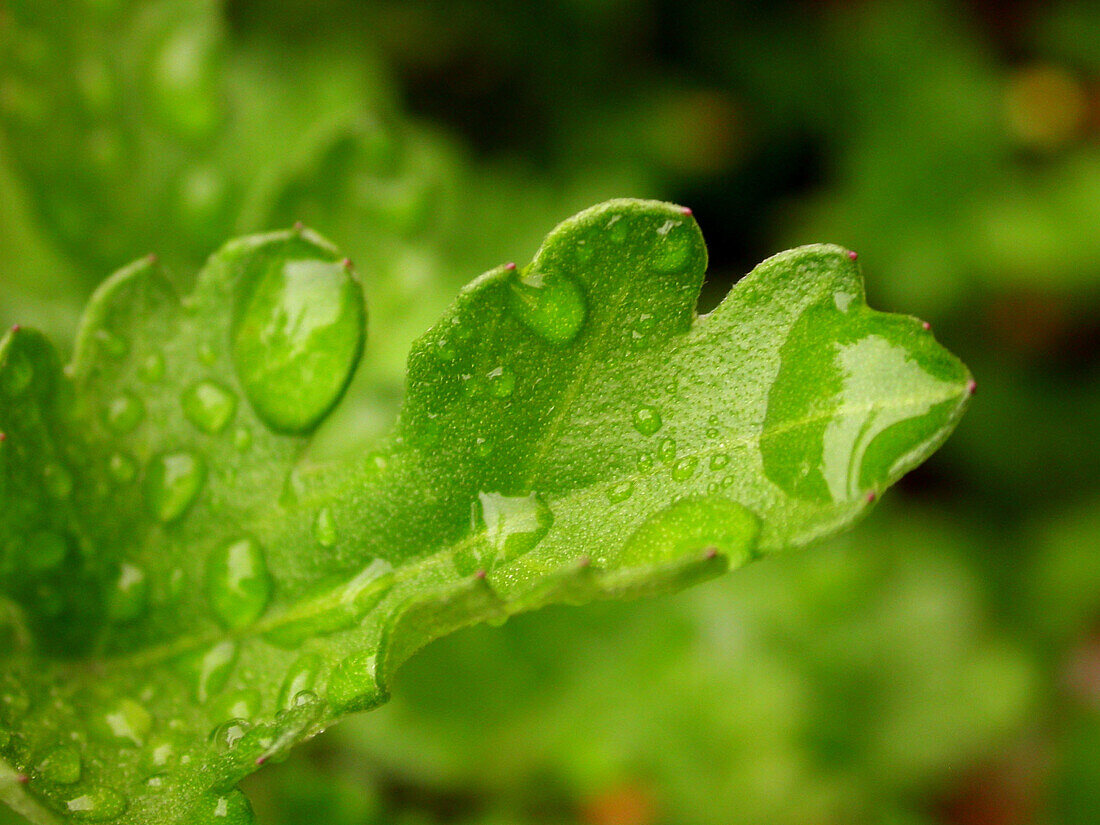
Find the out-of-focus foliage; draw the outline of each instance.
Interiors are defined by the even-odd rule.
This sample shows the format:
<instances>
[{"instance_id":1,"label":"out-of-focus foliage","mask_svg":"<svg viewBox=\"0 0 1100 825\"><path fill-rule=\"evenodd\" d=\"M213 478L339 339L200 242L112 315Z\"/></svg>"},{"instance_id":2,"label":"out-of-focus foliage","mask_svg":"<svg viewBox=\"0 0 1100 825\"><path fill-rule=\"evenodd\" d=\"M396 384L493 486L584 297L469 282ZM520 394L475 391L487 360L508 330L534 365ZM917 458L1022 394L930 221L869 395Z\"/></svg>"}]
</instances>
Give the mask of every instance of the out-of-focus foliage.
<instances>
[{"instance_id":1,"label":"out-of-focus foliage","mask_svg":"<svg viewBox=\"0 0 1100 825\"><path fill-rule=\"evenodd\" d=\"M811 812L893 824L1093 823L1100 784L1100 572L1100 242L1100 7L1088 0L785 2L473 0L231 0L223 10L179 0L141 4L148 18L200 20L215 35L219 84L236 83L211 140L173 144L166 122L131 120L126 133L159 150L104 183L94 166L60 161L48 183L74 223L121 211L116 237L76 246L63 235L64 208L45 210L40 172L74 142L81 115L80 50L46 62L51 86L11 67L35 62L33 39L9 37L12 21L72 12L39 28L80 32L81 47L117 62L129 113L153 107L134 23L108 25L108 12L136 20L132 3L13 0L0 15L0 318L69 330L79 300L102 272L88 261L120 244L118 263L157 248L167 259L205 253L202 232L165 206L186 178L174 171L202 164L262 205L230 218L235 233L306 220L352 252L378 314L404 320L385 332L375 325L355 408L325 435L325 450L346 451L396 403L402 353L450 299L464 275L525 254L545 227L583 205L618 194L673 199L693 206L709 242L714 280L709 303L754 262L787 245L828 239L860 250L872 303L921 313L978 376L979 394L954 439L856 534L834 548L763 563L744 577L628 612L611 608L540 615L438 644L408 666L397 691L408 698L343 733L351 750L332 747L259 776L253 790L262 822L301 821L303 806L320 822L647 824L702 821L804 821ZM21 154L15 143L36 90L65 129L39 129ZM621 679L650 685L665 707L621 705ZM555 655L558 636L590 634L588 658ZM246 116L255 127L252 143L226 138ZM380 146L400 146L400 163L379 168ZM269 108L266 120L243 100L259 88ZM599 664L607 678L582 682L579 673Z\"/></svg>"}]
</instances>

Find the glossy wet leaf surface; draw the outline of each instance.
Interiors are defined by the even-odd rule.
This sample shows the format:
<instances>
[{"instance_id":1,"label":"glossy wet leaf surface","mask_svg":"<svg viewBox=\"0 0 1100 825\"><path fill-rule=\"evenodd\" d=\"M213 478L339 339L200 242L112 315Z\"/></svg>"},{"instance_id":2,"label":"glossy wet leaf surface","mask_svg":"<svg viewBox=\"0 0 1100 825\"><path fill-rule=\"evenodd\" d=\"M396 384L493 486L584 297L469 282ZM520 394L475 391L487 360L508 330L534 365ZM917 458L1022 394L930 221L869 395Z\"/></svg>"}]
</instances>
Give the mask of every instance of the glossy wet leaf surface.
<instances>
[{"instance_id":1,"label":"glossy wet leaf surface","mask_svg":"<svg viewBox=\"0 0 1100 825\"><path fill-rule=\"evenodd\" d=\"M357 277L330 245L305 229L235 240L212 257L190 291L147 259L108 280L89 306L72 365L62 372L52 346L32 330L11 331L0 346L0 637L6 640L0 696L0 797L38 821L202 822L249 821L248 806L235 784L344 714L383 703L392 671L426 642L456 629L556 602L575 603L673 590L783 547L801 545L851 524L880 492L940 445L970 397L970 375L916 320L867 309L857 265L845 249L810 246L772 257L742 281L713 313L699 319L693 310L707 260L701 233L687 210L657 202L611 201L555 228L529 266L501 266L472 282L410 354L406 400L394 430L367 450L324 465L309 461L306 435L338 401L363 344Z\"/></svg>"}]
</instances>

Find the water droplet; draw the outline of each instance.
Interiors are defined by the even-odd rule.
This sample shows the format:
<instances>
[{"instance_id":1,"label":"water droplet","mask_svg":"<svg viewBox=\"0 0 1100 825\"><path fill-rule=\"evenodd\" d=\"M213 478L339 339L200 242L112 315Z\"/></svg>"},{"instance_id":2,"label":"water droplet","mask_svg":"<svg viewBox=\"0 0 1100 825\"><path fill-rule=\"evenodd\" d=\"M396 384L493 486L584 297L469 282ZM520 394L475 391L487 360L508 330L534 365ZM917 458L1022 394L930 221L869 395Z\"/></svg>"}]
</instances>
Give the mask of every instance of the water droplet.
<instances>
[{"instance_id":1,"label":"water droplet","mask_svg":"<svg viewBox=\"0 0 1100 825\"><path fill-rule=\"evenodd\" d=\"M117 434L125 434L134 430L141 422L145 415L144 405L138 397L128 392L115 397L107 406L104 412L104 421L110 430Z\"/></svg>"},{"instance_id":2,"label":"water droplet","mask_svg":"<svg viewBox=\"0 0 1100 825\"><path fill-rule=\"evenodd\" d=\"M186 655L177 660L177 667L184 675L192 680L195 687L195 696L197 701L204 704L224 687L236 663L238 649L236 643L226 640L200 653Z\"/></svg>"},{"instance_id":3,"label":"water droplet","mask_svg":"<svg viewBox=\"0 0 1100 825\"><path fill-rule=\"evenodd\" d=\"M576 337L584 323L587 312L585 300L581 289L573 280L561 273L544 274L540 272L521 275L517 272L511 285L510 304L513 312L521 322L539 336L553 343L567 343Z\"/></svg>"},{"instance_id":4,"label":"water droplet","mask_svg":"<svg viewBox=\"0 0 1100 825\"><path fill-rule=\"evenodd\" d=\"M481 492L473 506L473 529L484 532L484 540L475 551L475 567L487 568L506 563L532 550L547 534L553 522L553 513L538 494L533 492L525 495L509 496L495 492Z\"/></svg>"},{"instance_id":5,"label":"water droplet","mask_svg":"<svg viewBox=\"0 0 1100 825\"><path fill-rule=\"evenodd\" d=\"M89 821L105 821L117 818L126 810L127 801L124 796L111 788L103 787L97 787L86 790L83 794L67 801L66 806L69 814L75 819Z\"/></svg>"},{"instance_id":6,"label":"water droplet","mask_svg":"<svg viewBox=\"0 0 1100 825\"><path fill-rule=\"evenodd\" d=\"M633 482L629 481L624 481L616 484L609 489L607 494L608 500L612 503L620 503L630 498L634 490Z\"/></svg>"},{"instance_id":7,"label":"water droplet","mask_svg":"<svg viewBox=\"0 0 1100 825\"><path fill-rule=\"evenodd\" d=\"M204 381L189 388L182 397L182 406L185 416L195 427L209 434L221 433L232 419L236 409L236 398L231 391L212 381Z\"/></svg>"},{"instance_id":8,"label":"water droplet","mask_svg":"<svg viewBox=\"0 0 1100 825\"><path fill-rule=\"evenodd\" d=\"M716 428L711 427L707 429L705 433L707 438L713 440L718 438L721 432Z\"/></svg>"},{"instance_id":9,"label":"water droplet","mask_svg":"<svg viewBox=\"0 0 1100 825\"><path fill-rule=\"evenodd\" d=\"M667 274L684 271L687 267L691 258L695 239L694 233L686 226L677 221L666 221L657 231L659 237L649 258L649 264L654 272Z\"/></svg>"},{"instance_id":10,"label":"water droplet","mask_svg":"<svg viewBox=\"0 0 1100 825\"><path fill-rule=\"evenodd\" d=\"M670 463L675 459L677 448L676 442L670 438L665 438L660 444L658 448L658 456L660 460L666 463Z\"/></svg>"},{"instance_id":11,"label":"water droplet","mask_svg":"<svg viewBox=\"0 0 1100 825\"><path fill-rule=\"evenodd\" d=\"M315 427L341 398L362 352L365 318L361 289L344 264L331 258L331 253L299 236L282 244L277 250L262 258L252 251L253 262L242 281L249 291L242 296L241 309L234 327L232 347L234 365L247 397L260 418L277 432L304 433Z\"/></svg>"},{"instance_id":12,"label":"water droplet","mask_svg":"<svg viewBox=\"0 0 1100 825\"><path fill-rule=\"evenodd\" d=\"M82 767L80 754L73 747L63 746L52 748L38 764L36 769L48 781L57 784L68 785L77 782L80 778Z\"/></svg>"},{"instance_id":13,"label":"water droplet","mask_svg":"<svg viewBox=\"0 0 1100 825\"><path fill-rule=\"evenodd\" d=\"M323 547L328 548L335 546L337 539L337 533L335 519L330 508L325 505L318 513L314 523L313 531L315 540Z\"/></svg>"},{"instance_id":14,"label":"water droplet","mask_svg":"<svg viewBox=\"0 0 1100 825\"><path fill-rule=\"evenodd\" d=\"M168 35L153 54L149 67L149 101L158 118L182 137L194 140L208 135L215 128L219 118L217 86L217 41L213 34L197 27L180 27Z\"/></svg>"},{"instance_id":15,"label":"water droplet","mask_svg":"<svg viewBox=\"0 0 1100 825\"><path fill-rule=\"evenodd\" d=\"M679 460L674 465L671 473L673 480L680 482L690 479L695 472L698 464L698 460L697 456L692 455Z\"/></svg>"},{"instance_id":16,"label":"water droplet","mask_svg":"<svg viewBox=\"0 0 1100 825\"><path fill-rule=\"evenodd\" d=\"M135 461L124 453L116 452L111 455L108 461L108 471L114 481L119 484L129 484L136 478L137 472L137 465Z\"/></svg>"},{"instance_id":17,"label":"water droplet","mask_svg":"<svg viewBox=\"0 0 1100 825\"><path fill-rule=\"evenodd\" d=\"M134 564L124 563L120 567L119 574L107 594L107 611L109 618L115 621L130 621L140 616L146 608L148 591L148 582L145 572Z\"/></svg>"},{"instance_id":18,"label":"water droplet","mask_svg":"<svg viewBox=\"0 0 1100 825\"><path fill-rule=\"evenodd\" d=\"M759 519L748 509L727 499L709 496L683 498L644 521L628 540L622 549L619 563L625 566L636 566L660 564L709 549L717 550L728 558L731 567L736 567L750 559L759 530Z\"/></svg>"},{"instance_id":19,"label":"water droplet","mask_svg":"<svg viewBox=\"0 0 1100 825\"><path fill-rule=\"evenodd\" d=\"M376 671L376 659L374 654L361 653L350 656L342 661L334 670L329 679L326 696L327 700L338 712L349 712L366 710L376 706L384 700L385 694L377 680Z\"/></svg>"},{"instance_id":20,"label":"water droplet","mask_svg":"<svg viewBox=\"0 0 1100 825\"><path fill-rule=\"evenodd\" d=\"M272 644L287 649L294 649L310 638L356 627L362 620L381 600L394 584L394 577L391 564L383 560L375 559L341 587L327 593L315 601L312 613L288 620L265 633L264 638Z\"/></svg>"},{"instance_id":21,"label":"water droplet","mask_svg":"<svg viewBox=\"0 0 1100 825\"><path fill-rule=\"evenodd\" d=\"M129 343L125 338L105 328L95 330L94 337L100 349L110 357L119 360L125 357L129 352Z\"/></svg>"},{"instance_id":22,"label":"water droplet","mask_svg":"<svg viewBox=\"0 0 1100 825\"><path fill-rule=\"evenodd\" d=\"M442 362L450 362L457 356L457 352L454 347L450 345L447 339L439 339L436 352L437 358Z\"/></svg>"},{"instance_id":23,"label":"water droplet","mask_svg":"<svg viewBox=\"0 0 1100 825\"><path fill-rule=\"evenodd\" d=\"M216 615L223 625L232 630L238 630L251 624L264 612L270 599L272 584L261 547L253 538L246 537L228 543L213 552L207 562L207 594Z\"/></svg>"},{"instance_id":24,"label":"water droplet","mask_svg":"<svg viewBox=\"0 0 1100 825\"><path fill-rule=\"evenodd\" d=\"M113 709L103 716L106 729L116 739L127 742L136 747L141 747L152 726L152 717L144 706L133 700L126 698L122 698Z\"/></svg>"},{"instance_id":25,"label":"water droplet","mask_svg":"<svg viewBox=\"0 0 1100 825\"><path fill-rule=\"evenodd\" d=\"M215 797L211 803L206 803L209 809L208 813L200 813L200 818L195 821L219 823L217 825L251 825L254 821L254 815L250 804L244 793L239 790L235 789L226 794Z\"/></svg>"},{"instance_id":26,"label":"water droplet","mask_svg":"<svg viewBox=\"0 0 1100 825\"><path fill-rule=\"evenodd\" d=\"M198 494L205 480L206 470L204 462L195 454L183 450L159 455L152 459L146 471L145 484L146 501L152 514L160 521L166 523L176 520L184 514Z\"/></svg>"},{"instance_id":27,"label":"water droplet","mask_svg":"<svg viewBox=\"0 0 1100 825\"><path fill-rule=\"evenodd\" d=\"M278 708L283 709L292 707L295 703L295 697L302 693L313 689L322 664L319 656L312 654L305 654L295 661L287 673L281 687L278 700Z\"/></svg>"},{"instance_id":28,"label":"water droplet","mask_svg":"<svg viewBox=\"0 0 1100 825\"><path fill-rule=\"evenodd\" d=\"M735 478L731 475L726 475L721 481L721 487L726 488L732 487L735 482Z\"/></svg>"},{"instance_id":29,"label":"water droplet","mask_svg":"<svg viewBox=\"0 0 1100 825\"><path fill-rule=\"evenodd\" d=\"M642 453L638 459L638 468L641 473L648 473L653 469L655 462L654 456L649 453Z\"/></svg>"},{"instance_id":30,"label":"water droplet","mask_svg":"<svg viewBox=\"0 0 1100 825\"><path fill-rule=\"evenodd\" d=\"M160 353L154 352L146 356L139 366L137 371L140 378L149 383L156 383L163 379L165 372L165 362L163 357Z\"/></svg>"},{"instance_id":31,"label":"water droplet","mask_svg":"<svg viewBox=\"0 0 1100 825\"><path fill-rule=\"evenodd\" d=\"M967 370L908 318L873 312L854 299L848 299L843 312L831 296L804 311L794 324L780 351L780 369L769 394L761 440L764 470L768 478L791 497L822 503L862 500L868 490L884 490L894 478L914 464L965 403Z\"/></svg>"},{"instance_id":32,"label":"water droplet","mask_svg":"<svg viewBox=\"0 0 1100 825\"><path fill-rule=\"evenodd\" d=\"M51 497L57 500L66 500L72 493L74 484L73 477L67 469L58 463L50 463L43 469L44 481L46 490Z\"/></svg>"},{"instance_id":33,"label":"water droplet","mask_svg":"<svg viewBox=\"0 0 1100 825\"><path fill-rule=\"evenodd\" d=\"M647 436L653 435L662 427L662 420L658 411L654 408L650 406L641 406L634 411L633 418L633 424L635 429L640 433Z\"/></svg>"},{"instance_id":34,"label":"water droplet","mask_svg":"<svg viewBox=\"0 0 1100 825\"><path fill-rule=\"evenodd\" d=\"M709 463L710 469L717 471L727 466L729 462L729 456L724 453L717 453L712 456Z\"/></svg>"},{"instance_id":35,"label":"water droplet","mask_svg":"<svg viewBox=\"0 0 1100 825\"><path fill-rule=\"evenodd\" d=\"M487 373L489 393L494 397L503 399L512 395L515 387L515 374L505 366L499 366Z\"/></svg>"},{"instance_id":36,"label":"water droplet","mask_svg":"<svg viewBox=\"0 0 1100 825\"><path fill-rule=\"evenodd\" d=\"M248 720L243 718L234 718L221 723L211 732L210 740L218 747L227 750L233 749L236 745L248 732L252 726Z\"/></svg>"}]
</instances>

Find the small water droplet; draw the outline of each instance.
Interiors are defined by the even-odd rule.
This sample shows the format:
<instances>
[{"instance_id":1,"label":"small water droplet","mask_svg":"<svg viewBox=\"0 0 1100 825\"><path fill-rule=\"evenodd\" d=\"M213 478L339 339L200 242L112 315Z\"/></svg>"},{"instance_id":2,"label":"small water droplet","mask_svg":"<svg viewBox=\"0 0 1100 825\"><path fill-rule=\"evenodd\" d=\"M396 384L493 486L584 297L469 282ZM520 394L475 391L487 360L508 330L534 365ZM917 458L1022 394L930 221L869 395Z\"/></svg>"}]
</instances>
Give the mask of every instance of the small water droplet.
<instances>
[{"instance_id":1,"label":"small water droplet","mask_svg":"<svg viewBox=\"0 0 1100 825\"><path fill-rule=\"evenodd\" d=\"M124 358L129 352L129 343L127 339L105 328L99 328L94 332L94 337L100 349L109 356L117 360Z\"/></svg>"},{"instance_id":2,"label":"small water droplet","mask_svg":"<svg viewBox=\"0 0 1100 825\"><path fill-rule=\"evenodd\" d=\"M165 372L165 361L163 355L157 352L153 352L146 356L139 366L137 372L140 378L149 383L156 383L163 379Z\"/></svg>"},{"instance_id":3,"label":"small water droplet","mask_svg":"<svg viewBox=\"0 0 1100 825\"><path fill-rule=\"evenodd\" d=\"M655 464L655 460L653 455L649 453L642 453L638 459L638 468L640 472L645 473L651 472Z\"/></svg>"},{"instance_id":4,"label":"small water droplet","mask_svg":"<svg viewBox=\"0 0 1100 825\"><path fill-rule=\"evenodd\" d=\"M69 814L75 819L87 821L105 821L114 819L120 816L127 808L127 798L111 788L103 787L95 787L87 790L82 794L67 801L66 806Z\"/></svg>"},{"instance_id":5,"label":"small water droplet","mask_svg":"<svg viewBox=\"0 0 1100 825\"><path fill-rule=\"evenodd\" d=\"M68 785L76 782L80 779L82 764L80 755L74 748L66 746L52 748L41 760L36 767L45 779L56 784Z\"/></svg>"},{"instance_id":6,"label":"small water droplet","mask_svg":"<svg viewBox=\"0 0 1100 825\"><path fill-rule=\"evenodd\" d=\"M74 483L71 473L63 466L57 463L48 463L43 471L45 487L49 495L56 500L65 500L72 494Z\"/></svg>"},{"instance_id":7,"label":"small water droplet","mask_svg":"<svg viewBox=\"0 0 1100 825\"><path fill-rule=\"evenodd\" d=\"M210 739L218 748L225 750L232 750L236 745L248 732L252 726L248 720L243 718L234 718L221 723L211 732Z\"/></svg>"},{"instance_id":8,"label":"small water droplet","mask_svg":"<svg viewBox=\"0 0 1100 825\"><path fill-rule=\"evenodd\" d=\"M662 420L658 410L650 406L641 406L634 411L633 418L633 424L635 429L640 433L647 436L653 435L662 427Z\"/></svg>"},{"instance_id":9,"label":"small water droplet","mask_svg":"<svg viewBox=\"0 0 1100 825\"><path fill-rule=\"evenodd\" d=\"M137 465L135 461L127 455L120 452L116 452L111 455L108 461L108 471L114 481L119 484L129 484L136 478L137 472Z\"/></svg>"},{"instance_id":10,"label":"small water droplet","mask_svg":"<svg viewBox=\"0 0 1100 825\"><path fill-rule=\"evenodd\" d=\"M729 462L729 456L724 453L717 453L712 456L709 463L710 469L717 471L727 466Z\"/></svg>"},{"instance_id":11,"label":"small water droplet","mask_svg":"<svg viewBox=\"0 0 1100 825\"><path fill-rule=\"evenodd\" d=\"M727 488L732 487L735 482L735 478L731 475L728 475L722 478L721 485L723 488Z\"/></svg>"},{"instance_id":12,"label":"small water droplet","mask_svg":"<svg viewBox=\"0 0 1100 825\"><path fill-rule=\"evenodd\" d=\"M131 699L122 698L113 709L104 715L103 720L106 728L115 739L121 740L129 743L136 747L141 747L152 726L152 718L149 712L139 703Z\"/></svg>"},{"instance_id":13,"label":"small water droplet","mask_svg":"<svg viewBox=\"0 0 1100 825\"><path fill-rule=\"evenodd\" d=\"M721 432L716 428L710 427L705 432L707 438L712 440L718 438Z\"/></svg>"},{"instance_id":14,"label":"small water droplet","mask_svg":"<svg viewBox=\"0 0 1100 825\"><path fill-rule=\"evenodd\" d=\"M146 608L148 592L148 582L145 572L139 567L130 563L123 563L120 567L119 574L113 583L107 594L107 611L109 618L115 621L130 621L140 616Z\"/></svg>"},{"instance_id":15,"label":"small water droplet","mask_svg":"<svg viewBox=\"0 0 1100 825\"><path fill-rule=\"evenodd\" d=\"M184 655L177 660L177 668L194 682L196 700L200 703L204 704L224 687L236 663L238 649L235 643L227 640L219 643L200 653Z\"/></svg>"},{"instance_id":16,"label":"small water droplet","mask_svg":"<svg viewBox=\"0 0 1100 825\"><path fill-rule=\"evenodd\" d=\"M322 665L320 657L314 654L305 654L295 661L286 674L279 693L278 704L279 709L291 708L295 703L295 699L300 693L312 690L315 684Z\"/></svg>"},{"instance_id":17,"label":"small water droplet","mask_svg":"<svg viewBox=\"0 0 1100 825\"><path fill-rule=\"evenodd\" d=\"M473 505L473 529L484 533L484 542L475 551L474 568L489 568L510 561L530 551L545 537L553 523L553 513L537 493L515 496L510 496L495 492L481 492Z\"/></svg>"},{"instance_id":18,"label":"small water droplet","mask_svg":"<svg viewBox=\"0 0 1100 825\"><path fill-rule=\"evenodd\" d=\"M587 312L584 296L579 286L567 276L561 273L544 274L540 272L521 275L516 272L511 284L510 303L513 312L522 323L543 339L558 344L567 343L575 338L583 326Z\"/></svg>"},{"instance_id":19,"label":"small water droplet","mask_svg":"<svg viewBox=\"0 0 1100 825\"><path fill-rule=\"evenodd\" d=\"M608 500L612 503L620 503L630 498L634 490L633 482L629 481L624 481L616 484L609 489L607 494Z\"/></svg>"},{"instance_id":20,"label":"small water droplet","mask_svg":"<svg viewBox=\"0 0 1100 825\"><path fill-rule=\"evenodd\" d=\"M221 433L230 422L236 410L236 398L231 391L212 381L203 381L189 388L182 397L182 406L185 416L195 427L209 434Z\"/></svg>"},{"instance_id":21,"label":"small water droplet","mask_svg":"<svg viewBox=\"0 0 1100 825\"><path fill-rule=\"evenodd\" d=\"M346 267L328 251L301 236L280 244L268 256L258 256L253 250L248 272L241 278L245 291L233 332L232 351L234 364L246 396L261 419L276 432L307 433L319 423L342 396L360 356L364 338L365 316L361 289Z\"/></svg>"},{"instance_id":22,"label":"small water droplet","mask_svg":"<svg viewBox=\"0 0 1100 825\"><path fill-rule=\"evenodd\" d=\"M335 519L330 508L325 505L318 513L314 523L314 535L315 539L322 547L329 548L335 546L337 539L337 533Z\"/></svg>"},{"instance_id":23,"label":"small water droplet","mask_svg":"<svg viewBox=\"0 0 1100 825\"><path fill-rule=\"evenodd\" d=\"M658 448L658 456L660 460L666 463L670 463L675 459L677 448L676 442L670 438L665 438L660 444Z\"/></svg>"},{"instance_id":24,"label":"small water droplet","mask_svg":"<svg viewBox=\"0 0 1100 825\"><path fill-rule=\"evenodd\" d=\"M261 547L253 538L246 537L228 543L213 552L207 563L207 594L216 615L226 628L238 630L251 624L264 612L270 599L272 584Z\"/></svg>"},{"instance_id":25,"label":"small water droplet","mask_svg":"<svg viewBox=\"0 0 1100 825\"><path fill-rule=\"evenodd\" d=\"M437 342L436 357L442 362L450 362L457 356L457 352L453 346L451 346L447 339L441 339Z\"/></svg>"},{"instance_id":26,"label":"small water droplet","mask_svg":"<svg viewBox=\"0 0 1100 825\"><path fill-rule=\"evenodd\" d=\"M625 544L621 551L620 564L626 566L659 564L708 549L713 549L727 556L731 567L735 567L749 560L759 531L759 519L748 509L727 499L708 496L684 498L661 510L643 522Z\"/></svg>"},{"instance_id":27,"label":"small water droplet","mask_svg":"<svg viewBox=\"0 0 1100 825\"><path fill-rule=\"evenodd\" d=\"M159 455L152 459L146 471L145 484L145 497L151 513L161 522L168 523L181 517L194 501L204 483L206 472L205 464L199 456L186 451L178 451Z\"/></svg>"},{"instance_id":28,"label":"small water droplet","mask_svg":"<svg viewBox=\"0 0 1100 825\"><path fill-rule=\"evenodd\" d=\"M693 455L679 460L674 465L671 473L673 480L680 482L690 479L695 472L698 464L698 458Z\"/></svg>"},{"instance_id":29,"label":"small water droplet","mask_svg":"<svg viewBox=\"0 0 1100 825\"><path fill-rule=\"evenodd\" d=\"M486 377L488 382L489 393L494 397L503 399L512 395L515 387L515 374L509 369L503 366L499 366L489 372Z\"/></svg>"},{"instance_id":30,"label":"small water droplet","mask_svg":"<svg viewBox=\"0 0 1100 825\"><path fill-rule=\"evenodd\" d=\"M652 270L658 273L668 274L682 271L686 269L691 258L693 243L693 233L679 222L675 221L668 221L657 230L660 240L656 243L649 259L649 263Z\"/></svg>"}]
</instances>

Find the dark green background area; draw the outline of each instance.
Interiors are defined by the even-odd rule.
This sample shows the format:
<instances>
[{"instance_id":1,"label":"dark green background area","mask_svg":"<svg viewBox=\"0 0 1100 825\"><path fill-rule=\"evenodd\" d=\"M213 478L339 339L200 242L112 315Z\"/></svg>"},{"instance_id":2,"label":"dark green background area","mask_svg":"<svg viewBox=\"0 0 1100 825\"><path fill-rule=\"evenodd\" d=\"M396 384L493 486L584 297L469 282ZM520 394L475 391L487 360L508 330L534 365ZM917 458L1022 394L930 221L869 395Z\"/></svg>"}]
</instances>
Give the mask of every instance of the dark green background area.
<instances>
[{"instance_id":1,"label":"dark green background area","mask_svg":"<svg viewBox=\"0 0 1100 825\"><path fill-rule=\"evenodd\" d=\"M352 255L368 296L371 331L360 374L314 449L346 453L387 424L401 395L406 350L475 275L509 260L528 261L548 228L581 208L611 197L661 198L691 206L709 244L710 270L700 309L707 310L756 262L795 244L827 240L859 251L873 308L917 314L977 375L978 392L958 431L932 460L905 479L858 530L825 546L764 560L733 576L654 602L549 610L436 642L397 676L391 704L347 723L248 783L260 822L330 825L674 825L768 823L923 825L1085 824L1100 818L1100 190L1100 10L1094 2L830 2L314 0L12 0L0 10L0 323L36 325L64 343L89 292L114 269L154 251L183 282L226 237L305 222Z\"/></svg>"}]
</instances>

